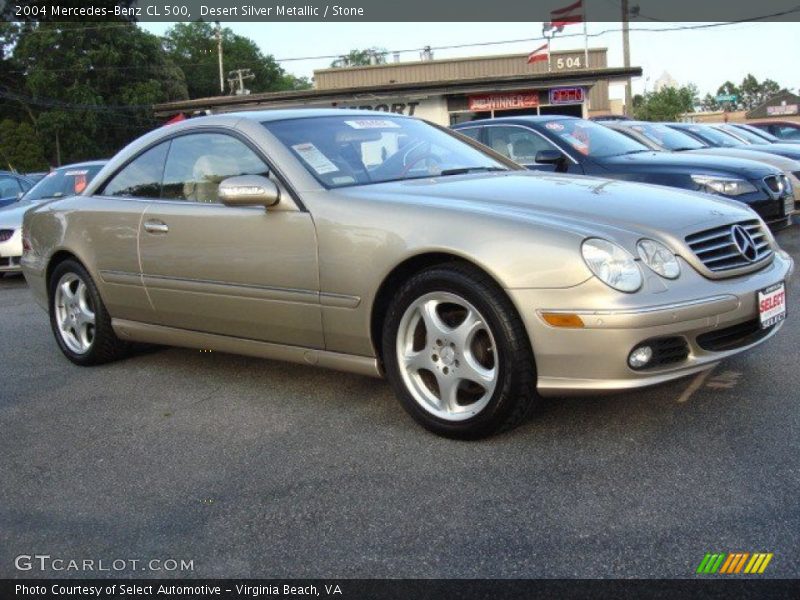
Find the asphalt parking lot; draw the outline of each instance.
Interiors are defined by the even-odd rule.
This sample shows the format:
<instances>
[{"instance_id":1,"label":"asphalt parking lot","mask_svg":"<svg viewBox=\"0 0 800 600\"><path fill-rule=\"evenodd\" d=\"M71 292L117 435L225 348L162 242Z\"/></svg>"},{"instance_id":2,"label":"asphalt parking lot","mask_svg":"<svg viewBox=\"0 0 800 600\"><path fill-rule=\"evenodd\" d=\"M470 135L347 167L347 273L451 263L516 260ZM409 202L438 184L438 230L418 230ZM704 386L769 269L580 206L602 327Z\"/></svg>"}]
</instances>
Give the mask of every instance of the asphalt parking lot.
<instances>
[{"instance_id":1,"label":"asphalt parking lot","mask_svg":"<svg viewBox=\"0 0 800 600\"><path fill-rule=\"evenodd\" d=\"M706 552L774 552L774 557L763 577L800 577L800 310L792 306L800 297L797 276L789 288L789 321L776 337L753 352L726 361L703 379L686 379L654 389L605 397L548 400L524 425L507 434L477 443L447 441L423 431L406 416L384 382L354 375L235 356L178 349L155 349L115 364L88 369L73 366L57 350L45 313L34 304L22 278L0 279L0 577L81 575L73 572L20 572L13 564L19 554L45 554L66 559L192 559L194 571L179 573L124 570L116 576L269 577L691 577ZM800 224L778 236L782 246L800 260Z\"/></svg>"}]
</instances>

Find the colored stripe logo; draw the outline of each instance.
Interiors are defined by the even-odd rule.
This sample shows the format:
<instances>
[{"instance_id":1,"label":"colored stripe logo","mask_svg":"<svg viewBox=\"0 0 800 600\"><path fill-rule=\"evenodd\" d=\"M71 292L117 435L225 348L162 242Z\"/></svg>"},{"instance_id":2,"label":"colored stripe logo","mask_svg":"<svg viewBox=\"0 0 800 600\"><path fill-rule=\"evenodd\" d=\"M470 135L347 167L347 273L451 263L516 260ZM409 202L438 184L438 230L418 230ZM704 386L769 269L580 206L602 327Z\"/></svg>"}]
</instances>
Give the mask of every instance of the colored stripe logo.
<instances>
[{"instance_id":1,"label":"colored stripe logo","mask_svg":"<svg viewBox=\"0 0 800 600\"><path fill-rule=\"evenodd\" d=\"M772 553L751 553L743 552L741 553L706 553L696 571L697 574L762 574L770 562L774 554Z\"/></svg>"}]
</instances>

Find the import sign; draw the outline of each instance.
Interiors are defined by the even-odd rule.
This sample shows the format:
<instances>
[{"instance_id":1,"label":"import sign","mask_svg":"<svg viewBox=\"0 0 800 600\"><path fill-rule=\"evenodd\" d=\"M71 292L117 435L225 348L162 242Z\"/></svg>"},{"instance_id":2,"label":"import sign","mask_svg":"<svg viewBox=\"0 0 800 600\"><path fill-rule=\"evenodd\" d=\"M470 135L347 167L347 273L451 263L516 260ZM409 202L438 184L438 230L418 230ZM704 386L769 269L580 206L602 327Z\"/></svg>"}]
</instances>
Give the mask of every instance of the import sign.
<instances>
[{"instance_id":1,"label":"import sign","mask_svg":"<svg viewBox=\"0 0 800 600\"><path fill-rule=\"evenodd\" d=\"M539 104L539 97L537 92L521 92L517 93L497 94L469 96L468 103L469 110L474 111L509 110L528 108L536 108Z\"/></svg>"}]
</instances>

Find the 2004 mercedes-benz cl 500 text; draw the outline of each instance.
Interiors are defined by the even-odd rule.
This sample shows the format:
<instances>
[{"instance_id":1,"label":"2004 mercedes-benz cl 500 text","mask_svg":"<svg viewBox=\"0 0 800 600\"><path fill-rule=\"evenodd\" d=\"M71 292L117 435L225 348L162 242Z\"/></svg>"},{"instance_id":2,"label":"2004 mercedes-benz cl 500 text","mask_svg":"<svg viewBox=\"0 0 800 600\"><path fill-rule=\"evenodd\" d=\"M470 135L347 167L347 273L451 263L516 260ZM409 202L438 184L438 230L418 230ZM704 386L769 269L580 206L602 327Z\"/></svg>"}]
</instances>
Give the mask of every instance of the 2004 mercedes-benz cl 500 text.
<instances>
[{"instance_id":1,"label":"2004 mercedes-benz cl 500 text","mask_svg":"<svg viewBox=\"0 0 800 600\"><path fill-rule=\"evenodd\" d=\"M355 110L328 109L251 112L198 118L152 132L126 147L99 173L82 194L45 203L25 213L22 269L39 303L48 309L56 341L67 358L82 366L118 359L136 341L207 349L294 361L378 376L385 374L407 412L426 428L453 437L481 437L516 424L538 396L597 392L656 384L702 370L775 334L786 314L785 283L794 266L760 218L748 207L702 193L587 177L533 173L465 137L412 118Z\"/></svg>"}]
</instances>

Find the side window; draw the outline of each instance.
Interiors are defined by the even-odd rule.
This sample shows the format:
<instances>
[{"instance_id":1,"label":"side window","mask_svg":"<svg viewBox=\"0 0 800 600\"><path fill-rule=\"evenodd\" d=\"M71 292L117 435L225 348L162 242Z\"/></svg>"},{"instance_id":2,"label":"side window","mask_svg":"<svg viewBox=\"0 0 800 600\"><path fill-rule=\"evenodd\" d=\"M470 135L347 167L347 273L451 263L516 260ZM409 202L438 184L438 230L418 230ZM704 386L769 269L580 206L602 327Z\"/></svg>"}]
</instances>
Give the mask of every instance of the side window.
<instances>
[{"instance_id":1,"label":"side window","mask_svg":"<svg viewBox=\"0 0 800 600\"><path fill-rule=\"evenodd\" d=\"M779 138L793 140L800 139L800 131L796 128L789 127L783 126L782 127L776 126L771 132Z\"/></svg>"},{"instance_id":2,"label":"side window","mask_svg":"<svg viewBox=\"0 0 800 600\"><path fill-rule=\"evenodd\" d=\"M551 150L556 149L550 142L533 132L519 127L493 126L487 128L487 143L492 149L521 164L530 164L535 163L535 155L542 150Z\"/></svg>"},{"instance_id":3,"label":"side window","mask_svg":"<svg viewBox=\"0 0 800 600\"><path fill-rule=\"evenodd\" d=\"M465 135L476 141L479 141L480 133L480 127L469 127L471 128L457 129L458 133Z\"/></svg>"},{"instance_id":4,"label":"side window","mask_svg":"<svg viewBox=\"0 0 800 600\"><path fill-rule=\"evenodd\" d=\"M105 186L102 192L103 195L114 196L148 198L159 198L161 193L161 183L169 142L165 142L154 147L140 155L114 176Z\"/></svg>"},{"instance_id":5,"label":"side window","mask_svg":"<svg viewBox=\"0 0 800 600\"><path fill-rule=\"evenodd\" d=\"M15 196L22 191L18 181L15 177L5 177L0 180L0 197L10 197Z\"/></svg>"},{"instance_id":6,"label":"side window","mask_svg":"<svg viewBox=\"0 0 800 600\"><path fill-rule=\"evenodd\" d=\"M211 203L218 203L217 192L220 182L227 178L240 175L257 175L268 176L269 170L266 164L242 142L228 135L213 133L199 133L173 138L164 172L163 188L161 196L167 199Z\"/></svg>"}]
</instances>

